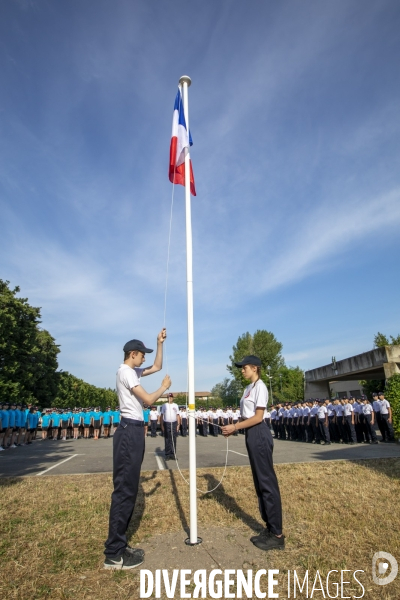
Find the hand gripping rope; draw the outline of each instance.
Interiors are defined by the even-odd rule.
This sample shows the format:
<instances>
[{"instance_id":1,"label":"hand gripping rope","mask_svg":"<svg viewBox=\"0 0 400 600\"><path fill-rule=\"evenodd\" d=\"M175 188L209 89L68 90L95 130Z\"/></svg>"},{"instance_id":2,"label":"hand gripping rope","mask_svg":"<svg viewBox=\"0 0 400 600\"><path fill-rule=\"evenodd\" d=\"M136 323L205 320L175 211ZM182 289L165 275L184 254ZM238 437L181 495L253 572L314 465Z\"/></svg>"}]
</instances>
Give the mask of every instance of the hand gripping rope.
<instances>
[{"instance_id":1,"label":"hand gripping rope","mask_svg":"<svg viewBox=\"0 0 400 600\"><path fill-rule=\"evenodd\" d=\"M164 316L163 327L166 327L167 297L168 285L170 250L171 241L172 221L174 198L175 181L173 181L171 203L169 228L168 243L167 255L166 276L164 302ZM226 453L224 470L220 481L212 490L201 490L196 487L196 490L203 495L214 492L221 484L226 472L229 448L229 439L227 436L226 441ZM189 485L189 481L184 476L179 466L178 459L176 455L176 452L171 423L171 434L175 460L179 472L183 480ZM168 358L166 348L167 340L164 341L164 353L167 373L168 371ZM189 418L195 418L195 416L188 413L188 383L187 381L186 400L186 410ZM218 429L223 429L219 426L218 424Z\"/></svg>"}]
</instances>

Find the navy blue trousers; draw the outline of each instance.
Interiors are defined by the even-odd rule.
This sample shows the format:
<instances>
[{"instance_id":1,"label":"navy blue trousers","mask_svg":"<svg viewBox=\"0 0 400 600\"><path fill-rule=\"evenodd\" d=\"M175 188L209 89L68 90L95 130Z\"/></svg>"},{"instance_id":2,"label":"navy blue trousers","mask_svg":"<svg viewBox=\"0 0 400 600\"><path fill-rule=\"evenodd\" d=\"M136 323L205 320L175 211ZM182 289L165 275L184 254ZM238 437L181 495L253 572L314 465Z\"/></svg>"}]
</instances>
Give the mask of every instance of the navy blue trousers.
<instances>
[{"instance_id":1,"label":"navy blue trousers","mask_svg":"<svg viewBox=\"0 0 400 600\"><path fill-rule=\"evenodd\" d=\"M144 422L123 418L114 434L113 441L113 476L114 490L112 494L109 521L109 534L105 546L105 555L111 557L117 557L123 554L127 545L127 539L126 535L135 505L139 486L140 471L145 449L144 428Z\"/></svg>"},{"instance_id":2,"label":"navy blue trousers","mask_svg":"<svg viewBox=\"0 0 400 600\"><path fill-rule=\"evenodd\" d=\"M164 421L163 424L164 428L165 448L165 457L175 458L176 449L177 445L177 421L173 422L168 422ZM173 452L175 447L175 453Z\"/></svg>"},{"instance_id":3,"label":"navy blue trousers","mask_svg":"<svg viewBox=\"0 0 400 600\"><path fill-rule=\"evenodd\" d=\"M268 530L277 535L282 534L282 511L280 491L273 465L273 439L270 430L264 421L252 427L245 429L246 439L246 446L248 453L261 516Z\"/></svg>"}]
</instances>

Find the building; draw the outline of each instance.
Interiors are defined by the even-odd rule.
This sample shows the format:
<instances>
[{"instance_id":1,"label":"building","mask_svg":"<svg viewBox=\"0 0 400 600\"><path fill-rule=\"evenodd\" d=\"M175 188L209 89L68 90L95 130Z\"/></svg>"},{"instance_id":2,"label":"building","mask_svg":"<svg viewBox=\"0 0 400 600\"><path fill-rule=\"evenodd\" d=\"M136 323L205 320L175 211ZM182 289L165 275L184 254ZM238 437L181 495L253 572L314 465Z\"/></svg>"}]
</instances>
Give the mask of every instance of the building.
<instances>
[{"instance_id":1,"label":"building","mask_svg":"<svg viewBox=\"0 0 400 600\"><path fill-rule=\"evenodd\" d=\"M384 380L400 372L400 345L393 345L380 347L370 351L339 361L335 361L330 364L310 370L305 372L305 399L331 397L332 392L340 397L361 395L362 391L358 380Z\"/></svg>"}]
</instances>

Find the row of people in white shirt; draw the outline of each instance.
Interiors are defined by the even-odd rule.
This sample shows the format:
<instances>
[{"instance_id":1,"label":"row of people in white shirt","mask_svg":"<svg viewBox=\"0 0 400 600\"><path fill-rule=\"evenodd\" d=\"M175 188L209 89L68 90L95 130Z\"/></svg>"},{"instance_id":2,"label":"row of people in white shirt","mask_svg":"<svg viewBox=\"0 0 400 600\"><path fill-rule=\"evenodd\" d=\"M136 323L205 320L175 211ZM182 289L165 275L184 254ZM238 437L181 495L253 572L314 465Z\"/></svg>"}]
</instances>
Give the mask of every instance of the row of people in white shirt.
<instances>
[{"instance_id":1,"label":"row of people in white shirt","mask_svg":"<svg viewBox=\"0 0 400 600\"><path fill-rule=\"evenodd\" d=\"M223 409L219 408L200 408L196 410L194 416L196 425L196 429L200 435L204 436L211 435L218 436L221 432L222 426L238 422L240 416L240 412L239 408L227 407ZM156 436L156 432L157 424L160 423L163 430L163 422L177 422L177 431L185 438L188 434L188 413L185 406L179 406L174 403L167 403L162 406L161 414L159 415L154 407L148 414L148 423L150 426L152 438ZM146 415L145 417L145 426L146 424Z\"/></svg>"},{"instance_id":2,"label":"row of people in white shirt","mask_svg":"<svg viewBox=\"0 0 400 600\"><path fill-rule=\"evenodd\" d=\"M357 398L329 399L312 399L302 402L278 404L272 407L270 414L271 424L276 438L315 443L377 443L376 428L381 432L383 442L394 442L394 436L390 403L382 395L375 395L371 404L366 397Z\"/></svg>"}]
</instances>

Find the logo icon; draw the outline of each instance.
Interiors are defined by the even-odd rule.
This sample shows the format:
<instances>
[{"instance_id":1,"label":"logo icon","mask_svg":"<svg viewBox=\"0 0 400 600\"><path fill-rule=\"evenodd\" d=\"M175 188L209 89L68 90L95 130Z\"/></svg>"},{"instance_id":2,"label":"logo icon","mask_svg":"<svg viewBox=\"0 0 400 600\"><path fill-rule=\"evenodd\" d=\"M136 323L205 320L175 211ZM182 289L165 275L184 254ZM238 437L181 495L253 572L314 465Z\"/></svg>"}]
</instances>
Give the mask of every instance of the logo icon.
<instances>
[{"instance_id":1,"label":"logo icon","mask_svg":"<svg viewBox=\"0 0 400 600\"><path fill-rule=\"evenodd\" d=\"M398 564L395 558L391 554L386 552L381 551L374 554L372 561L372 577L375 584L383 586L388 584L392 582L396 577L398 573ZM390 565L390 571L388 570ZM388 574L385 576L383 575Z\"/></svg>"}]
</instances>

